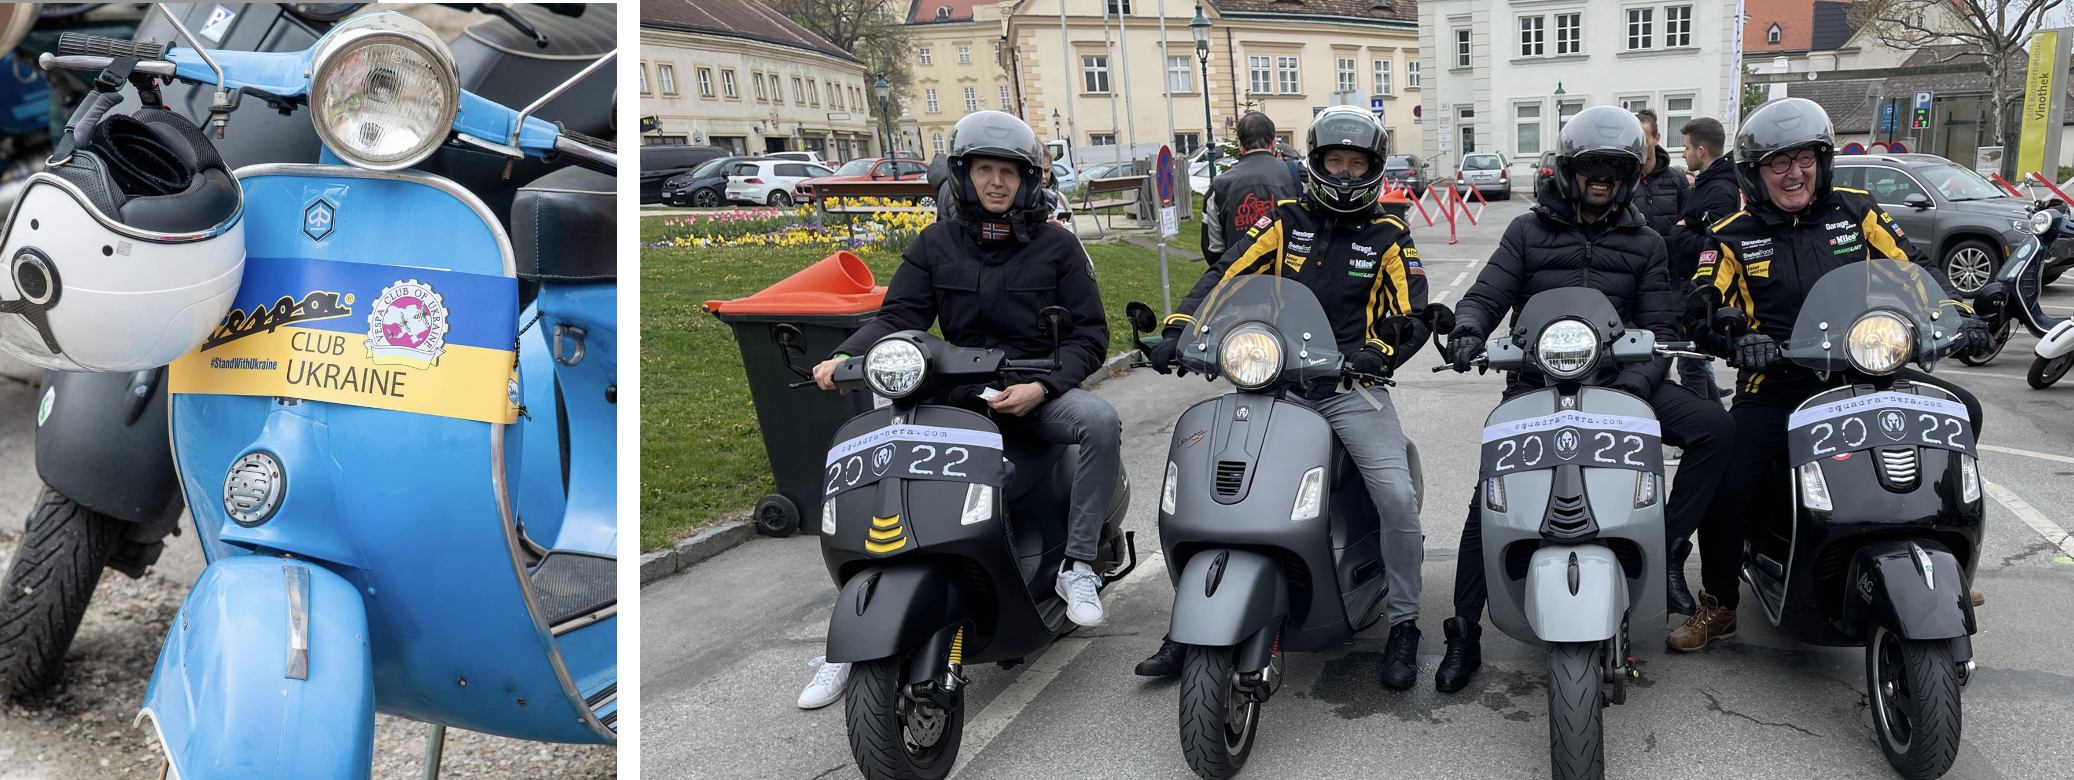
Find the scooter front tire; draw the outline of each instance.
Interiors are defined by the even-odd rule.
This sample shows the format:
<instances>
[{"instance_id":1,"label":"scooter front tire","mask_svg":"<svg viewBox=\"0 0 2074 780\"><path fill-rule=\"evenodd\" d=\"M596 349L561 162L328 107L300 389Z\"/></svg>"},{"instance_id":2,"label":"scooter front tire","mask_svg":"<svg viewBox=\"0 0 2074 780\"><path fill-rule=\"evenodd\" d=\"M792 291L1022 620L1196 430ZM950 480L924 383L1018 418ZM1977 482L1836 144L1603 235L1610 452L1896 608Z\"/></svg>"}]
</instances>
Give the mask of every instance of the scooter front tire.
<instances>
[{"instance_id":1,"label":"scooter front tire","mask_svg":"<svg viewBox=\"0 0 2074 780\"><path fill-rule=\"evenodd\" d=\"M1185 649L1185 660L1180 688L1179 729L1184 758L1192 770L1204 780L1224 780L1236 776L1246 763L1254 743L1260 714L1260 703L1251 701L1239 686L1235 668L1235 651L1234 647L1187 645Z\"/></svg>"},{"instance_id":2,"label":"scooter front tire","mask_svg":"<svg viewBox=\"0 0 2074 780\"><path fill-rule=\"evenodd\" d=\"M1954 763L1959 747L1962 727L1961 698L1957 664L1951 653L1952 640L1910 640L1877 626L1867 647L1866 672L1869 696L1883 753L1897 773L1908 780L1929 780L1943 776Z\"/></svg>"},{"instance_id":3,"label":"scooter front tire","mask_svg":"<svg viewBox=\"0 0 2074 780\"><path fill-rule=\"evenodd\" d=\"M913 705L901 693L909 681L905 680L906 663L898 656L854 663L845 690L846 719L853 755L862 774L869 780L938 780L948 775L956 761L961 743L965 713L963 696L959 696L951 710L936 717L943 718L939 729L920 731L910 727L927 722L910 716ZM920 744L933 736L929 745Z\"/></svg>"},{"instance_id":4,"label":"scooter front tire","mask_svg":"<svg viewBox=\"0 0 2074 780\"><path fill-rule=\"evenodd\" d=\"M2074 364L2074 352L2054 358L2036 357L2027 373L2027 383L2035 389L2045 389L2051 386L2066 374L2070 366Z\"/></svg>"},{"instance_id":5,"label":"scooter front tire","mask_svg":"<svg viewBox=\"0 0 2074 780\"><path fill-rule=\"evenodd\" d=\"M1550 642L1548 683L1551 763L1552 777L1558 780L1598 780L1604 777L1603 714L1606 704L1602 681L1601 655L1606 644L1602 642Z\"/></svg>"},{"instance_id":6,"label":"scooter front tire","mask_svg":"<svg viewBox=\"0 0 2074 780\"><path fill-rule=\"evenodd\" d=\"M123 536L123 521L92 511L47 486L36 509L27 519L23 537L0 591L0 693L17 696L46 692L60 680L65 655L84 616L106 564Z\"/></svg>"}]
</instances>

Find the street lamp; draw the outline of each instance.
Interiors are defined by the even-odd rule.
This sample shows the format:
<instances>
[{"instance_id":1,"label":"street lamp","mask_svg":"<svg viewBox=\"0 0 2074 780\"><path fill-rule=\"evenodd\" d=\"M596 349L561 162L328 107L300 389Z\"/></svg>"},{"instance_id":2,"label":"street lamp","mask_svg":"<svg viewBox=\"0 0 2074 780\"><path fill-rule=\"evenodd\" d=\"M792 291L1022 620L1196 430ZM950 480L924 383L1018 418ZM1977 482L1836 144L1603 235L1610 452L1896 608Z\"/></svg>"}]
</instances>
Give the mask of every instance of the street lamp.
<instances>
[{"instance_id":1,"label":"street lamp","mask_svg":"<svg viewBox=\"0 0 2074 780\"><path fill-rule=\"evenodd\" d=\"M1063 139L1061 120L1060 112L1055 108L1052 115L1054 123L1054 137Z\"/></svg>"},{"instance_id":2,"label":"street lamp","mask_svg":"<svg viewBox=\"0 0 2074 780\"><path fill-rule=\"evenodd\" d=\"M1566 93L1560 80L1553 94L1556 99L1556 104L1558 123L1558 129L1559 133L1566 124L1567 120L1563 112L1564 108L1562 97Z\"/></svg>"},{"instance_id":3,"label":"street lamp","mask_svg":"<svg viewBox=\"0 0 2074 780\"><path fill-rule=\"evenodd\" d=\"M1196 14L1189 24L1189 28L1194 39L1196 55L1203 73L1205 122L1206 166L1209 176L1209 180L1213 185L1216 172L1215 165L1217 154L1214 138L1214 125L1211 118L1210 107L1210 94L1211 88L1207 65L1210 54L1210 41L1211 23L1203 13L1201 3L1195 6Z\"/></svg>"},{"instance_id":4,"label":"street lamp","mask_svg":"<svg viewBox=\"0 0 2074 780\"><path fill-rule=\"evenodd\" d=\"M873 90L880 107L881 121L885 140L884 144L888 155L892 155L892 148L893 140L891 131L889 102L891 89L889 83L885 80L883 72L878 72L874 75L876 79Z\"/></svg>"}]
</instances>

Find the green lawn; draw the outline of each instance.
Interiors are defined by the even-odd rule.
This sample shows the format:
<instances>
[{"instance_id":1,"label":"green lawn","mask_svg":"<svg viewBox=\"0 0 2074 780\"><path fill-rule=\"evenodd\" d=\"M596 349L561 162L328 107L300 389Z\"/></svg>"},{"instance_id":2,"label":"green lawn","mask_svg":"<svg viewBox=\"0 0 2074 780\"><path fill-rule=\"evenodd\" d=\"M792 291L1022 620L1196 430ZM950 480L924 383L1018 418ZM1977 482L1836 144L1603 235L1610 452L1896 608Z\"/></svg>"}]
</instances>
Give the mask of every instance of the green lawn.
<instances>
[{"instance_id":1,"label":"green lawn","mask_svg":"<svg viewBox=\"0 0 2074 780\"><path fill-rule=\"evenodd\" d=\"M641 253L641 361L642 375L641 540L644 551L664 547L729 512L745 509L773 488L769 467L732 330L702 309L703 301L736 298L753 293L826 256L823 250L739 249L643 249ZM1111 352L1127 349L1130 332L1121 312L1127 300L1141 299L1160 309L1158 252L1119 241L1088 244L1111 325ZM1182 296L1202 271L1200 262L1170 260L1175 298ZM869 252L860 255L883 285L901 260L895 253ZM1194 224L1184 224L1173 245L1195 253L1197 235ZM642 243L659 239L661 217L642 218Z\"/></svg>"}]
</instances>

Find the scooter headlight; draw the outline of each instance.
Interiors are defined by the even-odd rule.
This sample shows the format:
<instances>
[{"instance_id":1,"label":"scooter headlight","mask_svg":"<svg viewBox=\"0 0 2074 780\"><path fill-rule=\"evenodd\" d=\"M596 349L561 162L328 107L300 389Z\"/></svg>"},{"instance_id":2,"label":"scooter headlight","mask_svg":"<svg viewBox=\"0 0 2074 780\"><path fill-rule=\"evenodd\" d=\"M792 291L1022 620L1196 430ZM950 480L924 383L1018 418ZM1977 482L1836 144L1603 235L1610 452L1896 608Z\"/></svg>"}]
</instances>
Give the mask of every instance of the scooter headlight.
<instances>
[{"instance_id":1,"label":"scooter headlight","mask_svg":"<svg viewBox=\"0 0 2074 780\"><path fill-rule=\"evenodd\" d=\"M1573 379L1581 375L1595 362L1599 344L1596 334L1591 327L1578 319L1562 319L1544 329L1536 345L1536 363L1551 377L1561 380Z\"/></svg>"},{"instance_id":2,"label":"scooter headlight","mask_svg":"<svg viewBox=\"0 0 2074 780\"><path fill-rule=\"evenodd\" d=\"M1266 387L1279 374L1283 362L1281 339L1266 327L1257 324L1244 326L1234 330L1226 336L1220 348L1220 367L1228 381L1242 390L1256 390Z\"/></svg>"},{"instance_id":3,"label":"scooter headlight","mask_svg":"<svg viewBox=\"0 0 2074 780\"><path fill-rule=\"evenodd\" d=\"M2027 228L2030 232L2036 235L2043 235L2049 232L2057 220L2058 215L2056 211L2051 209L2042 209L2032 214L2029 218Z\"/></svg>"},{"instance_id":4,"label":"scooter headlight","mask_svg":"<svg viewBox=\"0 0 2074 780\"><path fill-rule=\"evenodd\" d=\"M876 393L892 399L902 398L914 392L920 385L925 373L926 361L919 347L913 343L902 339L887 339L876 344L868 351L865 359L864 372L868 383Z\"/></svg>"},{"instance_id":5,"label":"scooter headlight","mask_svg":"<svg viewBox=\"0 0 2074 780\"><path fill-rule=\"evenodd\" d=\"M376 170L395 170L410 167L425 159L446 140L458 110L460 91L456 67L449 49L429 27L400 13L379 13L350 20L333 29L319 46L311 64L310 113L319 137L328 149L353 166Z\"/></svg>"},{"instance_id":6,"label":"scooter headlight","mask_svg":"<svg viewBox=\"0 0 2074 780\"><path fill-rule=\"evenodd\" d=\"M1883 375L1896 371L1903 365L1911 352L1910 325L1900 317L1888 312L1871 312L1854 322L1847 335L1847 357L1853 366L1868 374Z\"/></svg>"}]
</instances>

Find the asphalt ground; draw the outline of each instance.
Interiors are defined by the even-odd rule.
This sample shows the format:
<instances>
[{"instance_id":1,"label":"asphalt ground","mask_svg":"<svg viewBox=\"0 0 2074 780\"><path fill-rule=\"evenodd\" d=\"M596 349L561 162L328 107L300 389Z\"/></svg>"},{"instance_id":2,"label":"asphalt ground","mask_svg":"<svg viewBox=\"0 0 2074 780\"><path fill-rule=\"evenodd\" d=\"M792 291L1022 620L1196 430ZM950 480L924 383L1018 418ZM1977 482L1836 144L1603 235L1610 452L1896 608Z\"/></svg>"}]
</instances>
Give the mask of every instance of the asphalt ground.
<instances>
[{"instance_id":1,"label":"asphalt ground","mask_svg":"<svg viewBox=\"0 0 2074 780\"><path fill-rule=\"evenodd\" d=\"M1245 778L1415 777L1520 778L1547 776L1546 653L1508 638L1485 622L1484 667L1464 692L1440 695L1430 681L1443 648L1440 621L1449 615L1463 500L1474 480L1477 449L1467 446L1502 388L1498 376L1431 374L1438 358L1429 350L1412 359L1393 392L1403 423L1424 454L1427 495L1420 683L1405 693L1382 688L1377 681L1387 630L1379 624L1334 651L1289 656L1285 686L1265 708ZM841 705L801 712L793 702L812 673L806 661L822 652L833 595L813 535L750 542L642 590L643 774L644 778L855 778ZM2074 529L2074 385L2034 391L2022 380L2034 339L2024 334L1988 367L1939 366L1981 396L1990 419L1982 469L1991 484L1987 535L1974 585L1988 593L1974 645L1979 668L1964 694L1964 743L1950 778L2026 778L2074 776L2074 653L2066 600L2074 590L2074 542L2052 543L2040 529ZM1177 685L1133 677L1132 666L1159 645L1173 594L1156 550L1155 494L1173 421L1190 403L1222 392L1225 386L1137 371L1099 388L1125 421L1124 462L1139 482L1125 527L1140 535L1141 569L1107 591L1108 624L1077 632L1016 668L969 667L967 727L957 778L1190 778L1176 739ZM1893 778L1876 742L1864 689L1862 649L1808 647L1784 636L1748 608L1737 636L1690 655L1669 654L1660 641L1671 627L1633 627L1642 676L1605 718L1608 777ZM1524 202L1495 202L1450 246L1445 226L1414 229L1435 301L1454 302ZM2056 316L2074 312L2074 286L2049 287L2046 302Z\"/></svg>"}]
</instances>

